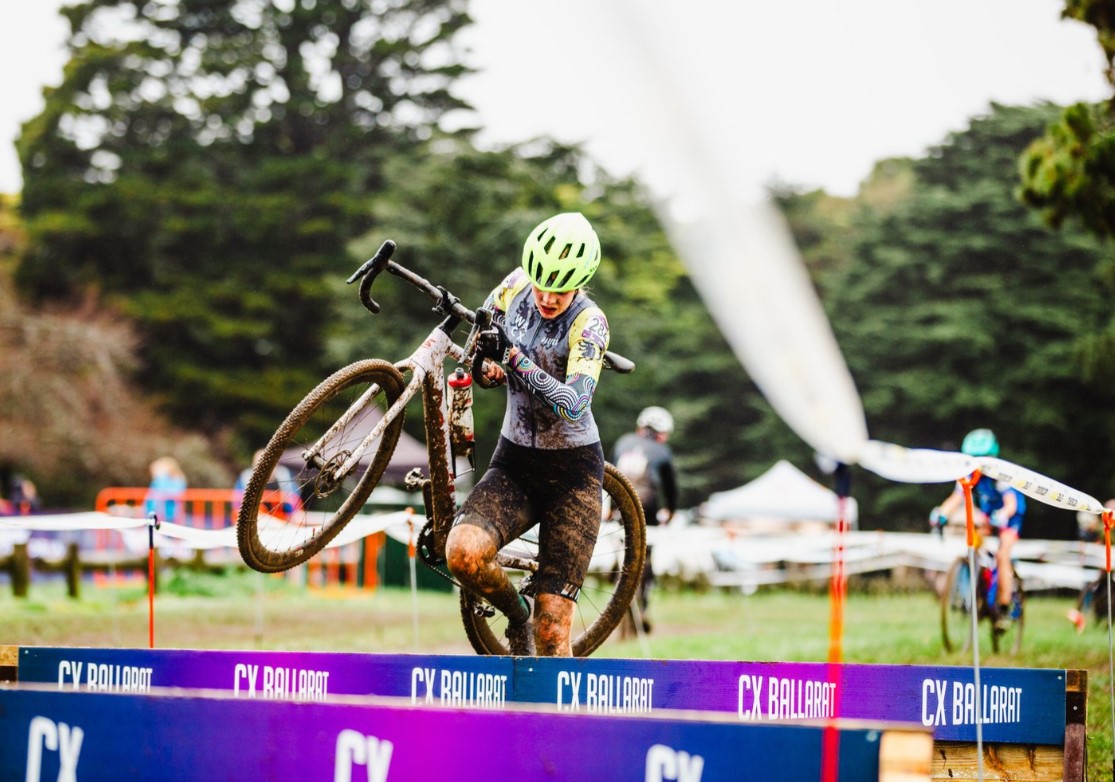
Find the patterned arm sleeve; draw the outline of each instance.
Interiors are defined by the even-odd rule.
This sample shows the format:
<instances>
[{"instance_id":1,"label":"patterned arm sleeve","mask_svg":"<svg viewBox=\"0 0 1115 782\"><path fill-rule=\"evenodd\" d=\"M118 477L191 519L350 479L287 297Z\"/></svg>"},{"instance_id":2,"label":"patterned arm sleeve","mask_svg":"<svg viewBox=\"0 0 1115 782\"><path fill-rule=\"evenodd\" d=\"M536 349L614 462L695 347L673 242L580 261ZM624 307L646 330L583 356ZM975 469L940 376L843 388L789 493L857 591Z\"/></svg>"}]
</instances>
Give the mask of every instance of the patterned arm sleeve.
<instances>
[{"instance_id":1,"label":"patterned arm sleeve","mask_svg":"<svg viewBox=\"0 0 1115 782\"><path fill-rule=\"evenodd\" d=\"M590 407L602 367L603 355L609 342L609 333L607 321L602 311L597 308L589 308L580 314L572 324L569 335L570 349L565 381L561 381L546 372L521 351L511 357L510 368L529 390L549 403L557 414L568 420L579 420Z\"/></svg>"}]
</instances>

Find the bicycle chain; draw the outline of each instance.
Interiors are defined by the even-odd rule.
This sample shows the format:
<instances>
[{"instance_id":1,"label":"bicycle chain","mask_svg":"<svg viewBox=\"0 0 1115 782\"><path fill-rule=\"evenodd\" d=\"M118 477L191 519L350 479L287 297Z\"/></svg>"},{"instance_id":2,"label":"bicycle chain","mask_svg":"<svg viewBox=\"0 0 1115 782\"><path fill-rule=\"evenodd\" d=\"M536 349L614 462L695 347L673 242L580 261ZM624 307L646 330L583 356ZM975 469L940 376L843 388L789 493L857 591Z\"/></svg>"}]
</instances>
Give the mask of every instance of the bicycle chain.
<instances>
[{"instance_id":1,"label":"bicycle chain","mask_svg":"<svg viewBox=\"0 0 1115 782\"><path fill-rule=\"evenodd\" d=\"M458 588L462 588L460 583L447 572L442 570L441 566L445 564L444 556L439 557L435 552L435 547L433 541L432 523L427 522L418 533L416 541L416 549L419 559L432 571Z\"/></svg>"}]
</instances>

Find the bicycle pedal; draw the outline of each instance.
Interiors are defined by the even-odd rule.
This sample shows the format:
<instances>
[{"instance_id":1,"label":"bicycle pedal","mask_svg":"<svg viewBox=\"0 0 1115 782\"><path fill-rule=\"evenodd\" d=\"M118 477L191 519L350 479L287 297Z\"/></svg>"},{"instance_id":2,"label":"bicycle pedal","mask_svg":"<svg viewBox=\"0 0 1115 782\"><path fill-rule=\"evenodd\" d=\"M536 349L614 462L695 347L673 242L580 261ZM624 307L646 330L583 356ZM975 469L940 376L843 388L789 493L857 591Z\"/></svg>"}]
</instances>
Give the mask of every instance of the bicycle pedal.
<instances>
[{"instance_id":1,"label":"bicycle pedal","mask_svg":"<svg viewBox=\"0 0 1115 782\"><path fill-rule=\"evenodd\" d=\"M404 479L404 487L408 490L413 491L422 489L431 482L423 474L421 468L416 467L407 473Z\"/></svg>"}]
</instances>

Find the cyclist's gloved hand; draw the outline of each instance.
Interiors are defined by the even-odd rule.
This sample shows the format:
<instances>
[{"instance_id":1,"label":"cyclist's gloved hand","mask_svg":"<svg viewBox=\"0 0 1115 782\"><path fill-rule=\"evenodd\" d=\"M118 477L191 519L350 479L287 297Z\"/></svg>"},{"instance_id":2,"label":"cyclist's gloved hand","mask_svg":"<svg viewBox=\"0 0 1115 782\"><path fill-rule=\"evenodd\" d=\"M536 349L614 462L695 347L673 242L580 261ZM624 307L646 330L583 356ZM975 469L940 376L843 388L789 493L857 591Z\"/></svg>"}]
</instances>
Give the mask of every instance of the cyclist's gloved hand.
<instances>
[{"instance_id":1,"label":"cyclist's gloved hand","mask_svg":"<svg viewBox=\"0 0 1115 782\"><path fill-rule=\"evenodd\" d=\"M506 364L510 357L510 351L513 346L500 324L493 323L488 327L478 332L476 340L476 356L481 359L489 359L501 364Z\"/></svg>"},{"instance_id":2,"label":"cyclist's gloved hand","mask_svg":"<svg viewBox=\"0 0 1115 782\"><path fill-rule=\"evenodd\" d=\"M930 525L934 527L942 527L946 525L948 521L948 517L940 506L936 506L930 513L929 520Z\"/></svg>"},{"instance_id":3,"label":"cyclist's gloved hand","mask_svg":"<svg viewBox=\"0 0 1115 782\"><path fill-rule=\"evenodd\" d=\"M994 528L1004 528L1008 525L1009 520L1004 509L1001 508L994 511L990 514L990 522Z\"/></svg>"}]
</instances>

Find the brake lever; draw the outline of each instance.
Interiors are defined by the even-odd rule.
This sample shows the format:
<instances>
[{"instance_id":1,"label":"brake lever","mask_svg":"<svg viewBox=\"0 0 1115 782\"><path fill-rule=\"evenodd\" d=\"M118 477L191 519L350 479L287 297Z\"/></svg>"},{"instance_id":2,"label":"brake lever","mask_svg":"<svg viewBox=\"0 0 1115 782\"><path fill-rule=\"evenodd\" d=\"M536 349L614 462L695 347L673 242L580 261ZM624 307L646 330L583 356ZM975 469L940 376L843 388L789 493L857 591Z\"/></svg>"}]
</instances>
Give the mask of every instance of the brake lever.
<instances>
[{"instance_id":1,"label":"brake lever","mask_svg":"<svg viewBox=\"0 0 1115 782\"><path fill-rule=\"evenodd\" d=\"M370 291L371 287L376 277L387 267L391 257L396 248L396 243L391 240L385 240L372 258L367 261L353 274L347 279L346 283L351 284L357 280L361 281L359 292L360 300L364 307L374 314L379 314L381 306L371 298Z\"/></svg>"},{"instance_id":2,"label":"brake lever","mask_svg":"<svg viewBox=\"0 0 1115 782\"><path fill-rule=\"evenodd\" d=\"M479 332L491 326L492 322L492 312L486 308L480 307L475 310L475 319L473 328L466 342L466 352L470 359L471 373L474 382L484 389L490 389L498 387L501 383L497 381L490 380L483 372L484 359L476 356L475 351L476 338Z\"/></svg>"}]
</instances>

